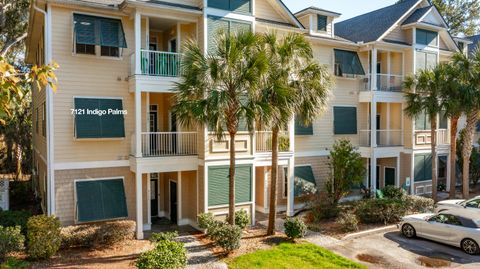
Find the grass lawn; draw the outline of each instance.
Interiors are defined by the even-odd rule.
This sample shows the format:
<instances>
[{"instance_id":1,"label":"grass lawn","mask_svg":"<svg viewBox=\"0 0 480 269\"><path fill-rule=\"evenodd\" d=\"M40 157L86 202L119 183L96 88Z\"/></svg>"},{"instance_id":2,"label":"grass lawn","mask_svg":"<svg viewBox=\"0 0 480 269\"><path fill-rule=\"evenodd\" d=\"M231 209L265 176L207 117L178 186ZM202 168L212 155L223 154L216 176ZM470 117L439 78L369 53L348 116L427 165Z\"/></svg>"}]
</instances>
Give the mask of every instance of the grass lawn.
<instances>
[{"instance_id":1,"label":"grass lawn","mask_svg":"<svg viewBox=\"0 0 480 269\"><path fill-rule=\"evenodd\" d=\"M320 268L325 269L348 268L352 268L367 269L367 267L354 262L335 254L328 250L309 243L298 244L284 243L269 250L262 250L240 256L228 262L229 269L249 269L256 268L260 269L279 268L290 268L294 269L305 268Z\"/></svg>"}]
</instances>

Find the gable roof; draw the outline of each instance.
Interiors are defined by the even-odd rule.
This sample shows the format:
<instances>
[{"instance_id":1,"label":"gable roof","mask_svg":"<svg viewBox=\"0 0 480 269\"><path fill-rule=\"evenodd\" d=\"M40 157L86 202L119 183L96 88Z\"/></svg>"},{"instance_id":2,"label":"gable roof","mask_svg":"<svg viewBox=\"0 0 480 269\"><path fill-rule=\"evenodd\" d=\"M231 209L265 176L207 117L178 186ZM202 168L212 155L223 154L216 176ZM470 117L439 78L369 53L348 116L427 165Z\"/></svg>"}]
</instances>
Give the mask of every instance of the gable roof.
<instances>
[{"instance_id":1,"label":"gable roof","mask_svg":"<svg viewBox=\"0 0 480 269\"><path fill-rule=\"evenodd\" d=\"M478 46L480 46L480 34L474 36L468 37L469 40L473 42L473 43L468 46L468 50L469 54L473 53L475 49Z\"/></svg>"},{"instance_id":2,"label":"gable roof","mask_svg":"<svg viewBox=\"0 0 480 269\"><path fill-rule=\"evenodd\" d=\"M339 36L355 42L369 42L377 40L401 18L412 8L418 4L421 0L406 0L406 1L399 3L358 16L335 24L335 34Z\"/></svg>"},{"instance_id":3,"label":"gable roof","mask_svg":"<svg viewBox=\"0 0 480 269\"><path fill-rule=\"evenodd\" d=\"M300 17L304 15L305 12L311 10L311 11L323 13L328 14L332 16L337 16L335 17L341 16L341 14L337 12L331 11L313 6L312 6L305 8L299 11L294 14L296 17Z\"/></svg>"},{"instance_id":4,"label":"gable roof","mask_svg":"<svg viewBox=\"0 0 480 269\"><path fill-rule=\"evenodd\" d=\"M402 25L406 25L412 23L418 22L433 6L427 6L427 7L416 9L402 24Z\"/></svg>"}]
</instances>

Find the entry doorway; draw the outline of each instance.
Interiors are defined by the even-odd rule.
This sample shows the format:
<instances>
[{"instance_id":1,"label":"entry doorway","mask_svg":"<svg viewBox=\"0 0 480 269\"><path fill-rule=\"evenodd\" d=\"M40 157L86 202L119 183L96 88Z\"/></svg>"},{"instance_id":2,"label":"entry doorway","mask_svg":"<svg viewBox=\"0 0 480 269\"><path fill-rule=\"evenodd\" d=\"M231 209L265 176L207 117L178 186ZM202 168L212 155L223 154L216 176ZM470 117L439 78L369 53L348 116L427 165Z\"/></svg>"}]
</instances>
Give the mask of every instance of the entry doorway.
<instances>
[{"instance_id":1,"label":"entry doorway","mask_svg":"<svg viewBox=\"0 0 480 269\"><path fill-rule=\"evenodd\" d=\"M170 219L171 223L176 224L177 222L177 209L178 205L177 198L177 183L173 181L170 181Z\"/></svg>"},{"instance_id":2,"label":"entry doorway","mask_svg":"<svg viewBox=\"0 0 480 269\"><path fill-rule=\"evenodd\" d=\"M396 169L391 167L385 167L384 172L384 182L385 186L395 186L395 179Z\"/></svg>"},{"instance_id":3,"label":"entry doorway","mask_svg":"<svg viewBox=\"0 0 480 269\"><path fill-rule=\"evenodd\" d=\"M151 174L150 175L150 190L151 216L152 218L157 217L158 217L158 213L159 197L158 189L159 185L159 178L158 173L153 173Z\"/></svg>"}]
</instances>

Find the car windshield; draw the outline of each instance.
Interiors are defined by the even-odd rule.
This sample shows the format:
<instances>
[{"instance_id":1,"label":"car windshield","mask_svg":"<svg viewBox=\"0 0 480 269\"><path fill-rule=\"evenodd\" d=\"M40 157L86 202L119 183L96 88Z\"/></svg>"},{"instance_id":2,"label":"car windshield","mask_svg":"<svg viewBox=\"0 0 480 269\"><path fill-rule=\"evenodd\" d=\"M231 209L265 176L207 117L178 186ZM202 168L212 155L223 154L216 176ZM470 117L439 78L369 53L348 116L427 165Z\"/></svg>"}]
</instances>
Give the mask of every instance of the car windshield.
<instances>
[{"instance_id":1,"label":"car windshield","mask_svg":"<svg viewBox=\"0 0 480 269\"><path fill-rule=\"evenodd\" d=\"M465 201L462 204L462 206L465 206L471 208L479 208L480 206L480 198L473 198L473 199Z\"/></svg>"}]
</instances>

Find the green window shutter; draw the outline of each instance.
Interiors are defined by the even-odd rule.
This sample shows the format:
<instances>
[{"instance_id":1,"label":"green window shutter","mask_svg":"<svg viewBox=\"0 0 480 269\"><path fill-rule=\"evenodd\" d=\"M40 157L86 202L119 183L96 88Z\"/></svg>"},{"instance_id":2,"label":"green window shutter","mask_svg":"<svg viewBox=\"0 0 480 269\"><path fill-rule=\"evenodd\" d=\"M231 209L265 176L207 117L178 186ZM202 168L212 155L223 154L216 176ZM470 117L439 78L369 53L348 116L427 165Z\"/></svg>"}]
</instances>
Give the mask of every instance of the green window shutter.
<instances>
[{"instance_id":1,"label":"green window shutter","mask_svg":"<svg viewBox=\"0 0 480 269\"><path fill-rule=\"evenodd\" d=\"M100 117L101 121L102 131L102 137L113 138L121 138L125 137L124 119L124 115L120 114L116 115L113 113L108 113ZM108 112L109 109L115 110L119 110L119 111L123 110L122 99L100 99L100 109L104 110Z\"/></svg>"},{"instance_id":2,"label":"green window shutter","mask_svg":"<svg viewBox=\"0 0 480 269\"><path fill-rule=\"evenodd\" d=\"M430 130L431 126L430 117L424 112L426 111L423 111L415 117L415 129L418 130Z\"/></svg>"},{"instance_id":3,"label":"green window shutter","mask_svg":"<svg viewBox=\"0 0 480 269\"><path fill-rule=\"evenodd\" d=\"M357 134L357 112L356 107L334 107L334 134L340 135L349 134Z\"/></svg>"},{"instance_id":4,"label":"green window shutter","mask_svg":"<svg viewBox=\"0 0 480 269\"><path fill-rule=\"evenodd\" d=\"M313 126L311 123L307 126L304 126L303 120L300 117L296 117L295 120L295 127L294 125L295 131L295 135L313 135Z\"/></svg>"},{"instance_id":5,"label":"green window shutter","mask_svg":"<svg viewBox=\"0 0 480 269\"><path fill-rule=\"evenodd\" d=\"M126 48L127 46L124 32L121 20L78 14L74 14L74 27L76 43L83 44Z\"/></svg>"},{"instance_id":6,"label":"green window shutter","mask_svg":"<svg viewBox=\"0 0 480 269\"><path fill-rule=\"evenodd\" d=\"M448 129L448 119L446 115L445 116L445 111L443 111L440 113L440 117L439 128L442 129Z\"/></svg>"},{"instance_id":7,"label":"green window shutter","mask_svg":"<svg viewBox=\"0 0 480 269\"><path fill-rule=\"evenodd\" d=\"M421 155L415 155L414 158L414 178L415 182L419 181L423 181L425 180L424 165L424 159L425 159L424 155L420 154Z\"/></svg>"},{"instance_id":8,"label":"green window shutter","mask_svg":"<svg viewBox=\"0 0 480 269\"><path fill-rule=\"evenodd\" d=\"M229 173L229 166L222 166L220 167L209 167L208 174L208 205L213 206L224 205L228 204L229 190L229 181L228 177ZM235 196L236 203L250 202L252 199L251 195L252 185L252 177L251 179L252 166L238 165L240 166L236 166L235 187Z\"/></svg>"},{"instance_id":9,"label":"green window shutter","mask_svg":"<svg viewBox=\"0 0 480 269\"><path fill-rule=\"evenodd\" d=\"M317 30L320 31L327 31L327 16L319 15L317 15Z\"/></svg>"},{"instance_id":10,"label":"green window shutter","mask_svg":"<svg viewBox=\"0 0 480 269\"><path fill-rule=\"evenodd\" d=\"M251 0L230 0L230 10L239 13L251 13Z\"/></svg>"},{"instance_id":11,"label":"green window shutter","mask_svg":"<svg viewBox=\"0 0 480 269\"><path fill-rule=\"evenodd\" d=\"M225 20L220 19L219 17L210 16L209 15L207 19L208 43L207 41L208 51L211 53L215 53L216 42L215 42L217 37L219 33L228 31L229 26L229 22Z\"/></svg>"},{"instance_id":12,"label":"green window shutter","mask_svg":"<svg viewBox=\"0 0 480 269\"><path fill-rule=\"evenodd\" d=\"M432 159L431 154L426 154L424 155L425 157L424 172L425 174L424 179L427 180L431 180L432 178Z\"/></svg>"},{"instance_id":13,"label":"green window shutter","mask_svg":"<svg viewBox=\"0 0 480 269\"><path fill-rule=\"evenodd\" d=\"M74 102L74 106L78 113L75 116L75 138L101 138L101 118L96 115L91 115L87 114L87 110L94 110L99 108L100 104L98 99L88 98L75 98Z\"/></svg>"},{"instance_id":14,"label":"green window shutter","mask_svg":"<svg viewBox=\"0 0 480 269\"><path fill-rule=\"evenodd\" d=\"M88 222L113 219L124 218L128 217L125 193L123 183L123 179L119 178L120 179L99 180L77 181L75 185L76 187L76 196L77 208L76 206L77 220L80 222Z\"/></svg>"},{"instance_id":15,"label":"green window shutter","mask_svg":"<svg viewBox=\"0 0 480 269\"><path fill-rule=\"evenodd\" d=\"M229 29L230 33L235 34L241 32L251 31L251 25L250 23L246 23L235 21L231 21L229 22L230 24Z\"/></svg>"},{"instance_id":16,"label":"green window shutter","mask_svg":"<svg viewBox=\"0 0 480 269\"><path fill-rule=\"evenodd\" d=\"M109 109L116 110L123 110L122 100L120 99L81 98L79 97L74 99L74 105L77 112L75 116L75 137L80 139L89 138L121 138L125 137L124 118L123 114L115 115L112 113L108 113ZM104 116L91 115L87 112L97 110L104 110L107 112Z\"/></svg>"},{"instance_id":17,"label":"green window shutter","mask_svg":"<svg viewBox=\"0 0 480 269\"><path fill-rule=\"evenodd\" d=\"M225 10L229 10L229 0L208 0L208 7L210 7Z\"/></svg>"},{"instance_id":18,"label":"green window shutter","mask_svg":"<svg viewBox=\"0 0 480 269\"><path fill-rule=\"evenodd\" d=\"M345 74L360 75L365 75L365 73L359 57L356 51L349 51L337 49L334 49L335 59L335 63L340 69L340 74L336 74L339 75Z\"/></svg>"},{"instance_id":19,"label":"green window shutter","mask_svg":"<svg viewBox=\"0 0 480 269\"><path fill-rule=\"evenodd\" d=\"M427 45L436 46L438 37L438 33L436 32L420 29L416 29L416 43L418 44Z\"/></svg>"}]
</instances>

